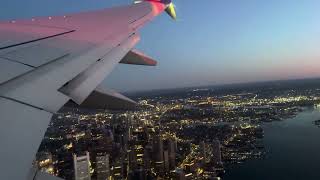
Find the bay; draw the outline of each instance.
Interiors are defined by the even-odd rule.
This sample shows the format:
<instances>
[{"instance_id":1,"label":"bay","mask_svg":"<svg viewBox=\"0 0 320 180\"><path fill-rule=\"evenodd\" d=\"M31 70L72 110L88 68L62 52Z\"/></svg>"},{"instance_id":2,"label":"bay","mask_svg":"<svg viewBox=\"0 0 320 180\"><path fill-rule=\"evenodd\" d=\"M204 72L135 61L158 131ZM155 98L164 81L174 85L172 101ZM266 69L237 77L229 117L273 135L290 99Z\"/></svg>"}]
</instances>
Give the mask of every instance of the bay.
<instances>
[{"instance_id":1,"label":"bay","mask_svg":"<svg viewBox=\"0 0 320 180\"><path fill-rule=\"evenodd\" d=\"M250 160L241 164L234 165L228 169L223 179L226 180L291 180L320 180L320 128L314 125L312 121L320 119L320 109L306 108L303 112L299 113L296 117L277 122L266 123L262 125L265 133L264 140L264 144L268 152L266 157L264 159L256 160Z\"/></svg>"}]
</instances>

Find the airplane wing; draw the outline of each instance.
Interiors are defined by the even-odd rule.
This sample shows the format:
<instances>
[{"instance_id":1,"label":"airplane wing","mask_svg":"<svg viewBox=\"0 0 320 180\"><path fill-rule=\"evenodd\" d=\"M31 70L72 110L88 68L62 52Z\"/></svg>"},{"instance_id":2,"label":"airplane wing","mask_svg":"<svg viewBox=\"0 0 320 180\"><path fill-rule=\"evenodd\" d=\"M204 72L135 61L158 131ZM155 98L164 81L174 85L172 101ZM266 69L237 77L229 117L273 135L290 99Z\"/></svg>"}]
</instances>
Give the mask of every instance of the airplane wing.
<instances>
[{"instance_id":1,"label":"airplane wing","mask_svg":"<svg viewBox=\"0 0 320 180\"><path fill-rule=\"evenodd\" d=\"M71 100L79 105L83 104L92 107L112 107L113 101L117 104L126 103L131 105L133 101L116 93L106 90L96 89L104 79L118 63L155 65L154 60L132 50L140 38L138 31L145 24L163 11L167 11L171 17L175 18L172 3L168 0L147 0L132 5L56 17L44 17L25 20L16 20L8 22L0 22L0 120L1 124L0 133L0 158L2 162L0 166L0 179L20 180L29 177L35 179L36 175L30 173L31 165L52 116L65 104ZM93 102L100 97L107 102L98 102L95 106Z\"/></svg>"}]
</instances>

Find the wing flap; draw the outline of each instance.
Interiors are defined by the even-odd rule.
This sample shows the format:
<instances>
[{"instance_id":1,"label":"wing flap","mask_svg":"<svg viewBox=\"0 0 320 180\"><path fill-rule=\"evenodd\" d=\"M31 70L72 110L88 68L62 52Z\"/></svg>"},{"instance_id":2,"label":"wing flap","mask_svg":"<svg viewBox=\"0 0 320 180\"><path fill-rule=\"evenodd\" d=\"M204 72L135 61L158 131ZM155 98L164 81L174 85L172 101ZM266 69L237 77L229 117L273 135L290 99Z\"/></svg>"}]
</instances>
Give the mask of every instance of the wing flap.
<instances>
[{"instance_id":1,"label":"wing flap","mask_svg":"<svg viewBox=\"0 0 320 180\"><path fill-rule=\"evenodd\" d=\"M157 61L156 61L142 53L136 50L131 50L120 62L120 63L125 64L142 65L152 66L156 66L157 65Z\"/></svg>"},{"instance_id":2,"label":"wing flap","mask_svg":"<svg viewBox=\"0 0 320 180\"><path fill-rule=\"evenodd\" d=\"M125 110L134 109L136 106L136 102L114 91L109 89L105 89L101 87L98 87L81 105L81 106L86 107L97 109L106 109L121 110Z\"/></svg>"},{"instance_id":3,"label":"wing flap","mask_svg":"<svg viewBox=\"0 0 320 180\"><path fill-rule=\"evenodd\" d=\"M136 108L137 104L136 102L111 89L107 89L101 86L98 86L88 97L81 105L77 105L77 104L71 101L68 102L66 106L79 107L90 109L99 109L120 110L132 110Z\"/></svg>"},{"instance_id":4,"label":"wing flap","mask_svg":"<svg viewBox=\"0 0 320 180\"><path fill-rule=\"evenodd\" d=\"M66 84L66 85L59 89L59 91L71 98L75 102L80 105L90 94L105 78L113 69L123 57L140 39L139 35L134 34L124 41L120 43L117 47L113 48L111 52L107 54L99 60L77 76Z\"/></svg>"}]
</instances>

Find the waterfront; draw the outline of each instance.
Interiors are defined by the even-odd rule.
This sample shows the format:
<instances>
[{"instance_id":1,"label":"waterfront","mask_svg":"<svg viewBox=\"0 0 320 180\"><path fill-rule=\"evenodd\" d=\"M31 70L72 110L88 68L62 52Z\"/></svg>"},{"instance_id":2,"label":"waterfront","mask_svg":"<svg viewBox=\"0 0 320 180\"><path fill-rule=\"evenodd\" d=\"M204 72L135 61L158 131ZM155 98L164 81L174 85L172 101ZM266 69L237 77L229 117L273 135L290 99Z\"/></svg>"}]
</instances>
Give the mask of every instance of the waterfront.
<instances>
[{"instance_id":1,"label":"waterfront","mask_svg":"<svg viewBox=\"0 0 320 180\"><path fill-rule=\"evenodd\" d=\"M316 180L320 179L319 169L320 155L320 143L319 139L320 135L320 128L314 125L313 121L320 118L320 109L307 108L295 117L278 122L265 123L263 126L265 134L264 141L265 146L269 152L268 153L265 159L248 161L242 164L235 165L229 169L223 179L228 180L240 179L253 180L257 179L262 180L273 180L277 179L286 180L300 180L305 179L312 180Z\"/></svg>"}]
</instances>

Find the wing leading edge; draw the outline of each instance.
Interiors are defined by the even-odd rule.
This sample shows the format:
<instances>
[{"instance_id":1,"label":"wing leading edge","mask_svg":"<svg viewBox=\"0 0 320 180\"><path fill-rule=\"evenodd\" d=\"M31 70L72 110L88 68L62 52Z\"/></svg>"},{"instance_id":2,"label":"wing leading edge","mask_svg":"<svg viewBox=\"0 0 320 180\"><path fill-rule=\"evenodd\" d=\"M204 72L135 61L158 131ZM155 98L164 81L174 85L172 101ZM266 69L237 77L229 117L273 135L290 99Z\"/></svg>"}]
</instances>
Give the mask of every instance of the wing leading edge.
<instances>
[{"instance_id":1,"label":"wing leading edge","mask_svg":"<svg viewBox=\"0 0 320 180\"><path fill-rule=\"evenodd\" d=\"M29 177L37 179L38 176L30 174L31 165L53 113L55 113L69 100L92 107L108 107L108 102L128 102L128 106L135 103L131 100L116 93L96 88L121 60L135 64L150 64L154 63L145 56L135 53L134 61L125 58L139 40L138 29L162 12L169 6L168 1L149 0L137 4L115 8L56 17L36 18L28 20L5 22L0 22L0 109L1 119L0 140L1 146L0 157L5 163L0 164L0 179L25 179ZM104 101L97 104L91 104L97 98L103 97Z\"/></svg>"}]
</instances>

